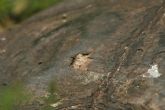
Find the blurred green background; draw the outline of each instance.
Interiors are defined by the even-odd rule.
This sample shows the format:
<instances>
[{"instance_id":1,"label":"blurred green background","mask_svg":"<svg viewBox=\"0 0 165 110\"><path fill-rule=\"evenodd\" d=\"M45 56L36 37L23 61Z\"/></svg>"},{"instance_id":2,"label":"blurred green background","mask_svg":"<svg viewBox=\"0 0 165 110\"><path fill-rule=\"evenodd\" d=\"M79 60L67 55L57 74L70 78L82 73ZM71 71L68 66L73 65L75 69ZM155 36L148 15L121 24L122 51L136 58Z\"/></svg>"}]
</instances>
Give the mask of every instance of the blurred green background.
<instances>
[{"instance_id":1,"label":"blurred green background","mask_svg":"<svg viewBox=\"0 0 165 110\"><path fill-rule=\"evenodd\" d=\"M2 31L12 26L17 23L19 23L23 20L42 10L47 8L53 5L54 5L60 1L63 1L61 0L0 0L0 31Z\"/></svg>"}]
</instances>

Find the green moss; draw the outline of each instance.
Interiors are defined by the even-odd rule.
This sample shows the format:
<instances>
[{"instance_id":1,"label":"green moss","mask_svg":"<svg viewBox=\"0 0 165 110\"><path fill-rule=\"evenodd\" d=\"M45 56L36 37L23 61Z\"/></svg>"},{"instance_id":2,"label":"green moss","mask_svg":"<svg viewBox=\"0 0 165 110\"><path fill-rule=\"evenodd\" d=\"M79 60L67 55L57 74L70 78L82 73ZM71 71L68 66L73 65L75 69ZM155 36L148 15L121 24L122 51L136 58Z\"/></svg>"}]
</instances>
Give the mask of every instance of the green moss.
<instances>
[{"instance_id":1,"label":"green moss","mask_svg":"<svg viewBox=\"0 0 165 110\"><path fill-rule=\"evenodd\" d=\"M35 13L51 6L63 0L0 0L0 25L6 26L4 25L10 24L7 22L19 22L28 17L33 15Z\"/></svg>"},{"instance_id":2,"label":"green moss","mask_svg":"<svg viewBox=\"0 0 165 110\"><path fill-rule=\"evenodd\" d=\"M53 110L53 107L49 106L53 103L54 103L58 102L60 98L58 94L59 91L58 88L56 81L57 80L52 80L49 85L48 89L49 95L47 98L44 98L45 105L43 106L42 110Z\"/></svg>"},{"instance_id":3,"label":"green moss","mask_svg":"<svg viewBox=\"0 0 165 110\"><path fill-rule=\"evenodd\" d=\"M24 19L28 17L37 12L49 7L59 2L60 1L62 0L28 0L28 5L24 11L20 14L20 19Z\"/></svg>"},{"instance_id":4,"label":"green moss","mask_svg":"<svg viewBox=\"0 0 165 110\"><path fill-rule=\"evenodd\" d=\"M56 81L57 80L52 80L54 81L51 81L49 85L48 90L50 94L48 98L47 99L48 104L49 103L56 102L57 101L59 97L58 96L58 87Z\"/></svg>"},{"instance_id":5,"label":"green moss","mask_svg":"<svg viewBox=\"0 0 165 110\"><path fill-rule=\"evenodd\" d=\"M16 109L21 105L27 103L30 98L30 94L27 93L21 84L17 83L9 86L1 87L0 90L0 110L11 110Z\"/></svg>"}]
</instances>

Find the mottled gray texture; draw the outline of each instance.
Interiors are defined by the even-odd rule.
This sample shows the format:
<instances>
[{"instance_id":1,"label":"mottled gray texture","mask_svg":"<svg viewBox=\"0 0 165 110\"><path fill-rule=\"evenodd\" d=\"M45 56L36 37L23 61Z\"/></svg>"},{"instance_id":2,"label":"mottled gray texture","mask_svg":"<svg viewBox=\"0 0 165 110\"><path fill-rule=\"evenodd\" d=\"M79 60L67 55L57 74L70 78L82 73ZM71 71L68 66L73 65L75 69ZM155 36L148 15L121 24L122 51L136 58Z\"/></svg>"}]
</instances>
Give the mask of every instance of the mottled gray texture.
<instances>
[{"instance_id":1,"label":"mottled gray texture","mask_svg":"<svg viewBox=\"0 0 165 110\"><path fill-rule=\"evenodd\" d=\"M61 104L54 108L60 110L165 110L165 41L165 36L164 32L165 28L165 3L161 0L65 0L65 1L56 6L49 9L31 18L20 25L3 34L2 37L6 37L6 41L0 41L2 45L0 48L6 50L6 52L0 54L0 83L2 84L6 83L10 84L15 80L22 80L30 91L32 89L36 96L41 96L46 94L49 83L54 79L58 88L58 94L61 100ZM85 70L72 68L78 54L86 55L90 55L91 62L87 66ZM158 65L158 70L161 74L159 78L144 77L147 73L148 69L154 64ZM27 106L28 109L38 108L38 105L33 104L32 108Z\"/></svg>"}]
</instances>

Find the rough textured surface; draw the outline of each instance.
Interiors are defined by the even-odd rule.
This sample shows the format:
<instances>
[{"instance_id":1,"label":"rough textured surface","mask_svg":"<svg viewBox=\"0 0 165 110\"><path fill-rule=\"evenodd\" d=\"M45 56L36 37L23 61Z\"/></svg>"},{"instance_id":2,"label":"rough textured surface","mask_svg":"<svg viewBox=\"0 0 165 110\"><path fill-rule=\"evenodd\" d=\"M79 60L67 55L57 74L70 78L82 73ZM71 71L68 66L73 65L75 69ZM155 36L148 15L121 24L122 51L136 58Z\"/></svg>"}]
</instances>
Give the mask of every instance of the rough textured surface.
<instances>
[{"instance_id":1,"label":"rough textured surface","mask_svg":"<svg viewBox=\"0 0 165 110\"><path fill-rule=\"evenodd\" d=\"M137 110L165 110L165 37L165 3L161 0L66 0L57 6L43 12L16 27L1 35L0 48L0 85L10 85L13 81L18 80L22 81L28 89L33 92L36 97L44 96L48 94L48 89L50 82L54 81L57 86L55 92L58 96L58 101L51 104L54 110ZM39 105L34 103L23 108L26 110L41 109ZM154 75L158 77L152 77Z\"/></svg>"}]
</instances>

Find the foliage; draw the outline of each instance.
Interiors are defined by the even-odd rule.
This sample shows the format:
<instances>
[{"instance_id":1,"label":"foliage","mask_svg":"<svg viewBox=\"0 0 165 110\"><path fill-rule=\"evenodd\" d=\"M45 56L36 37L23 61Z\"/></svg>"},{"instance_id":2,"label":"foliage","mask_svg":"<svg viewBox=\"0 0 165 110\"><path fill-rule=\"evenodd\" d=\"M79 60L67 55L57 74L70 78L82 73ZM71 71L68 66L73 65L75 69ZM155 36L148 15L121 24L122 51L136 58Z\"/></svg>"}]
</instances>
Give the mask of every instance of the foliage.
<instances>
[{"instance_id":1,"label":"foliage","mask_svg":"<svg viewBox=\"0 0 165 110\"><path fill-rule=\"evenodd\" d=\"M49 85L48 90L49 94L48 97L44 98L45 106L41 109L44 110L53 110L53 107L49 106L53 103L57 103L55 102L59 101L60 97L58 95L58 91L59 93L58 87L56 81L57 80L52 80Z\"/></svg>"},{"instance_id":2,"label":"foliage","mask_svg":"<svg viewBox=\"0 0 165 110\"><path fill-rule=\"evenodd\" d=\"M9 110L18 109L19 106L27 102L28 102L28 101L30 98L30 94L26 92L22 85L19 83L17 83L9 86L1 87L0 90L0 110Z\"/></svg>"},{"instance_id":3,"label":"foliage","mask_svg":"<svg viewBox=\"0 0 165 110\"><path fill-rule=\"evenodd\" d=\"M11 21L15 23L15 22L19 22L28 17L32 15L37 12L49 7L52 5L56 4L57 3L62 0L0 0L0 25L6 26L4 25L8 24L12 24L11 23L7 23L7 22L11 22Z\"/></svg>"}]
</instances>

